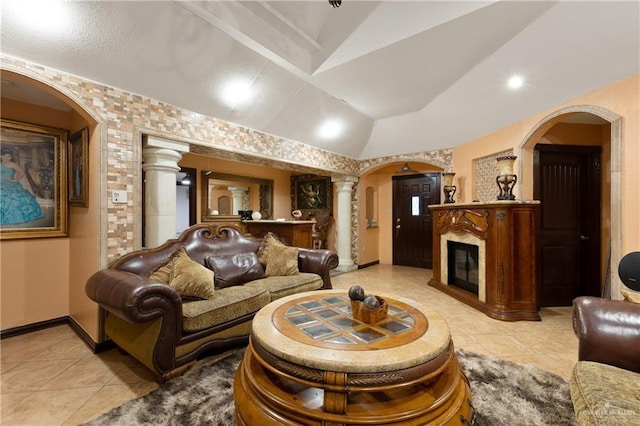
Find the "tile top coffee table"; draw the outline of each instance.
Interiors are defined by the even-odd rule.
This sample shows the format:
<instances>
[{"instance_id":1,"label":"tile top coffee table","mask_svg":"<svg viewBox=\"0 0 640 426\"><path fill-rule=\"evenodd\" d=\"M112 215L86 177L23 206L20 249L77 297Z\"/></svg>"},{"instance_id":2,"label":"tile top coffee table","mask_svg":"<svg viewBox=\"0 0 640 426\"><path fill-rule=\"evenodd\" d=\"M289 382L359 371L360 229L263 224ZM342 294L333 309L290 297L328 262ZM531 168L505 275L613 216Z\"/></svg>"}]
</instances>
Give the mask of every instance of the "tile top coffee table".
<instances>
[{"instance_id":1,"label":"tile top coffee table","mask_svg":"<svg viewBox=\"0 0 640 426\"><path fill-rule=\"evenodd\" d=\"M267 305L255 315L249 346L236 374L234 389L237 424L242 425L279 425L312 424L322 425L389 424L417 425L430 424L463 424L470 422L473 414L468 383L455 356L448 326L442 317L407 299L385 297L389 306L387 317L375 323L367 324L352 317L350 299L344 291L331 290L303 293L281 298Z\"/></svg>"}]
</instances>

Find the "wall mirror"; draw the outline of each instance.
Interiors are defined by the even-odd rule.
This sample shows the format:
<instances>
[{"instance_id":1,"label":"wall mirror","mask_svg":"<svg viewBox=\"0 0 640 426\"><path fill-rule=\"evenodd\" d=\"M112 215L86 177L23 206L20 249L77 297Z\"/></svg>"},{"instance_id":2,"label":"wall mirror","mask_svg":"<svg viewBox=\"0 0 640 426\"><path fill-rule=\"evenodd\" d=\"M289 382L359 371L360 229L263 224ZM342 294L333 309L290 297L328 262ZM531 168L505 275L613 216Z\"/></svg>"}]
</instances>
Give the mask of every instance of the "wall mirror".
<instances>
[{"instance_id":1,"label":"wall mirror","mask_svg":"<svg viewBox=\"0 0 640 426\"><path fill-rule=\"evenodd\" d=\"M241 211L248 211L259 212L262 219L272 219L273 211L273 180L204 171L201 173L202 191L202 221L216 220L221 216L234 216L239 215Z\"/></svg>"}]
</instances>

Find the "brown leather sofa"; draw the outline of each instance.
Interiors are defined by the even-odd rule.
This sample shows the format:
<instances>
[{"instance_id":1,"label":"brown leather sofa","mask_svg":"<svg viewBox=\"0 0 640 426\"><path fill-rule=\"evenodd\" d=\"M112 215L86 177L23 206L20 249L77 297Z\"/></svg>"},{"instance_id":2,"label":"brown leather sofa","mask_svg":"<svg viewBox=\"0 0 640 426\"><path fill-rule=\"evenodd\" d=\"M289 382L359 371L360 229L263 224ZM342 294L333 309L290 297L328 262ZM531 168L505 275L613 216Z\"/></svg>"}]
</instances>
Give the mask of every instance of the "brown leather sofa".
<instances>
[{"instance_id":1,"label":"brown leather sofa","mask_svg":"<svg viewBox=\"0 0 640 426\"><path fill-rule=\"evenodd\" d=\"M579 425L637 425L640 418L640 304L592 297L577 297L573 303L574 308L573 327L579 341L579 360L572 373L570 380L570 393Z\"/></svg>"},{"instance_id":2,"label":"brown leather sofa","mask_svg":"<svg viewBox=\"0 0 640 426\"><path fill-rule=\"evenodd\" d=\"M164 380L184 372L204 351L219 351L245 343L251 331L251 322L256 312L270 301L293 293L331 288L330 271L338 265L338 257L334 251L299 248L291 254L289 247L289 265L295 269L292 273L264 276L262 265L256 269L261 275L255 276L256 265L252 264L247 268L242 256L250 255L252 260L262 254L267 242L255 239L234 226L199 224L188 228L178 239L170 240L158 248L138 250L119 258L106 269L97 272L88 279L85 290L88 296L107 312L104 324L106 335L122 349L137 359ZM202 298L183 297L172 283L160 282L159 275L164 270L171 274L176 268L174 260L180 256L187 257L189 263L206 275L210 267L210 281L215 275L215 289L211 288L212 295ZM237 274L238 267L244 272Z\"/></svg>"}]
</instances>

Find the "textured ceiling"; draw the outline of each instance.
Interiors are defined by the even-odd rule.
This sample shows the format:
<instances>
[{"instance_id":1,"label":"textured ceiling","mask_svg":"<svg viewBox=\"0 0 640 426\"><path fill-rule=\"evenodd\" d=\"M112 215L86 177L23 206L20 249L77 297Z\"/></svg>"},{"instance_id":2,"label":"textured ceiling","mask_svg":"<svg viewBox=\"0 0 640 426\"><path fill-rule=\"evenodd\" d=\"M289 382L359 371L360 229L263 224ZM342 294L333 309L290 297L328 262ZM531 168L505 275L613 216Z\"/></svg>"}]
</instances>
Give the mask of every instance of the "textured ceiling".
<instances>
[{"instance_id":1,"label":"textured ceiling","mask_svg":"<svg viewBox=\"0 0 640 426\"><path fill-rule=\"evenodd\" d=\"M640 72L640 3L636 1L530 1L406 1L373 2L344 0L340 8L332 9L326 1L178 1L98 1L66 2L56 6L70 19L51 31L30 28L20 21L16 7L26 1L2 1L1 52L281 137L292 139L357 159L442 149L457 146L591 91ZM243 76L251 81L252 98L247 104L230 107L221 100L220 93L226 81ZM318 126L328 117L343 121L345 133L334 139L321 139L317 134ZM2 96L38 98L34 95L3 81ZM518 93L507 89L505 82L515 72L527 79L525 85Z\"/></svg>"}]
</instances>

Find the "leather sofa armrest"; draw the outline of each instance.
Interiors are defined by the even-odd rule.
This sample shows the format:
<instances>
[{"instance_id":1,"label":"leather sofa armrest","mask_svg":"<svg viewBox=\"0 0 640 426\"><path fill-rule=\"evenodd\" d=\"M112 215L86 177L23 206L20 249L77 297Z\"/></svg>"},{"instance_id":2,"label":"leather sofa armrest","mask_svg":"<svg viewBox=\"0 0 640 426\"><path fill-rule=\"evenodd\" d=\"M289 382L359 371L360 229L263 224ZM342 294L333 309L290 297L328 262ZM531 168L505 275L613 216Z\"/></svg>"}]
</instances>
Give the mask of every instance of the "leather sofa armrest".
<instances>
[{"instance_id":1,"label":"leather sofa armrest","mask_svg":"<svg viewBox=\"0 0 640 426\"><path fill-rule=\"evenodd\" d=\"M339 260L337 255L333 250L319 249L313 249L299 248L299 255L298 259L299 271L304 272L315 273L321 276L323 281L323 289L331 289L332 287L330 276L330 271L338 266Z\"/></svg>"},{"instance_id":2,"label":"leather sofa armrest","mask_svg":"<svg viewBox=\"0 0 640 426\"><path fill-rule=\"evenodd\" d=\"M627 302L584 296L574 299L573 304L574 308L573 325L574 331L579 340L579 360L600 362L640 373L640 304Z\"/></svg>"},{"instance_id":3,"label":"leather sofa armrest","mask_svg":"<svg viewBox=\"0 0 640 426\"><path fill-rule=\"evenodd\" d=\"M111 269L104 269L93 274L88 280L85 286L85 291L88 297L110 312L130 322L137 323L146 322L164 315L169 318L169 323L175 324L177 336L181 335L182 325L182 300L177 291L167 284L151 281L146 277L129 272Z\"/></svg>"}]
</instances>

